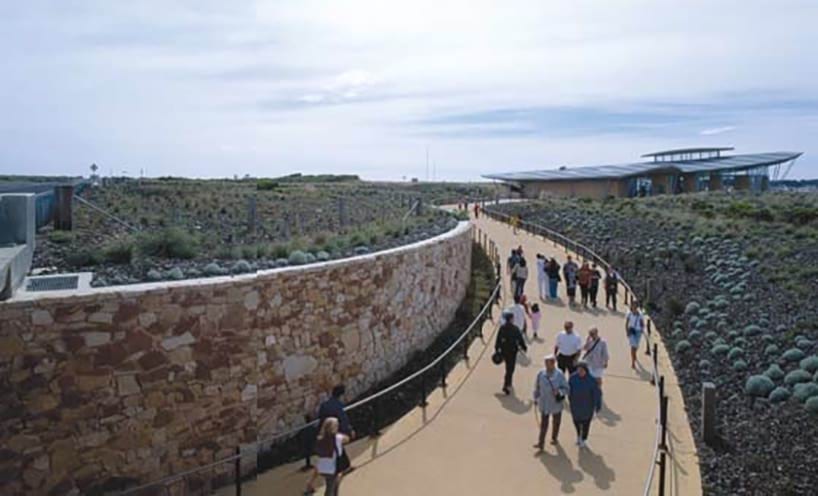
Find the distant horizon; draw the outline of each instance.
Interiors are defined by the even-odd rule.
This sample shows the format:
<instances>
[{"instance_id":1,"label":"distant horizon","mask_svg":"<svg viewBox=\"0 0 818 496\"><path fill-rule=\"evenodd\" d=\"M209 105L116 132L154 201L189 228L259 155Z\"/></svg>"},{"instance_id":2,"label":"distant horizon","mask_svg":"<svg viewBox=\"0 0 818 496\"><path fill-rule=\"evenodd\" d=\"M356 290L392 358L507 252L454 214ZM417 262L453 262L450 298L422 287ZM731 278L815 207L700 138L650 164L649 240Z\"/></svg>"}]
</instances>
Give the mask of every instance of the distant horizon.
<instances>
[{"instance_id":1,"label":"distant horizon","mask_svg":"<svg viewBox=\"0 0 818 496\"><path fill-rule=\"evenodd\" d=\"M818 53L813 19L818 18L818 2L798 1L775 4L761 0L711 2L693 0L677 6L648 1L566 2L461 0L400 3L354 0L341 3L316 0L193 2L146 0L128 3L91 0L69 4L34 0L0 5L0 27L12 42L0 47L6 70L0 82L4 119L0 126L0 174L84 175L93 161L108 171L209 178L248 174L261 177L278 176L297 170L307 174L350 173L371 180L434 179L453 182L479 181L482 174L636 162L642 154L653 150L694 146L734 146L737 153L804 151L787 179L818 177ZM708 13L690 24L688 14L699 9Z\"/></svg>"}]
</instances>

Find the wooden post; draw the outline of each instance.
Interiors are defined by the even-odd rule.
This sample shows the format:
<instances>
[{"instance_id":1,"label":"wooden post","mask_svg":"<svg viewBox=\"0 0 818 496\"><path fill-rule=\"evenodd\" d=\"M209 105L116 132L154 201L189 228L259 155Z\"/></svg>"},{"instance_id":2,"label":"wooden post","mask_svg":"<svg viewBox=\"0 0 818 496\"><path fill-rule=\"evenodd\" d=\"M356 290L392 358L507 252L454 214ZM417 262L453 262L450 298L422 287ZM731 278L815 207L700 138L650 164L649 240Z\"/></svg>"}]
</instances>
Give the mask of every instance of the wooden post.
<instances>
[{"instance_id":1,"label":"wooden post","mask_svg":"<svg viewBox=\"0 0 818 496\"><path fill-rule=\"evenodd\" d=\"M703 440L707 445L714 446L717 440L716 425L716 410L717 394L715 384L711 382L704 382L702 386L702 398L701 423Z\"/></svg>"}]
</instances>

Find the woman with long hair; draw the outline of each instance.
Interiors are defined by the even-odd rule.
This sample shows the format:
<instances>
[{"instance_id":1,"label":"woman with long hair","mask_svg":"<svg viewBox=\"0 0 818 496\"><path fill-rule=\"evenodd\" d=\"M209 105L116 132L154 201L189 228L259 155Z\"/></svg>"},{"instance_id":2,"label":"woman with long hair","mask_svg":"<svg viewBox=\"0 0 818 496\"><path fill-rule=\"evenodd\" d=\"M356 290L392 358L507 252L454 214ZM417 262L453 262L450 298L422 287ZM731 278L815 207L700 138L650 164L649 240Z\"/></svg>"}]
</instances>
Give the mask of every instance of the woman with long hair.
<instances>
[{"instance_id":1,"label":"woman with long hair","mask_svg":"<svg viewBox=\"0 0 818 496\"><path fill-rule=\"evenodd\" d=\"M324 478L325 484L324 496L338 496L341 475L347 467L340 466L338 462L344 452L344 446L350 442L350 437L339 432L339 420L334 417L327 417L322 424L316 442L315 451L318 457L316 464L316 471ZM312 489L308 484L307 493Z\"/></svg>"}]
</instances>

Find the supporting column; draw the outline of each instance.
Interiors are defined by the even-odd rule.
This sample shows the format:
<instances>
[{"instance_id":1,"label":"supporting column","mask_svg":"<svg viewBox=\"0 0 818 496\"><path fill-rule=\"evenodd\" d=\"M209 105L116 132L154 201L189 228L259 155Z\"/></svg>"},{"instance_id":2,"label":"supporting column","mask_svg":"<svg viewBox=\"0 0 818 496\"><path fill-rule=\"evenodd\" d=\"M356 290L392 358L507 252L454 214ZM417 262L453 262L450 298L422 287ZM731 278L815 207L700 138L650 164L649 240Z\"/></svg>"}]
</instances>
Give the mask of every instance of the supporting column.
<instances>
[{"instance_id":1,"label":"supporting column","mask_svg":"<svg viewBox=\"0 0 818 496\"><path fill-rule=\"evenodd\" d=\"M74 185L61 185L54 188L54 226L55 230L72 230L72 206L74 189Z\"/></svg>"},{"instance_id":2,"label":"supporting column","mask_svg":"<svg viewBox=\"0 0 818 496\"><path fill-rule=\"evenodd\" d=\"M711 173L710 177L709 188L710 191L718 191L723 189L722 179L721 174Z\"/></svg>"},{"instance_id":3,"label":"supporting column","mask_svg":"<svg viewBox=\"0 0 818 496\"><path fill-rule=\"evenodd\" d=\"M711 382L704 382L702 386L702 403L701 418L702 434L704 442L710 446L714 446L717 440L716 423L716 405L717 397L715 384Z\"/></svg>"}]
</instances>

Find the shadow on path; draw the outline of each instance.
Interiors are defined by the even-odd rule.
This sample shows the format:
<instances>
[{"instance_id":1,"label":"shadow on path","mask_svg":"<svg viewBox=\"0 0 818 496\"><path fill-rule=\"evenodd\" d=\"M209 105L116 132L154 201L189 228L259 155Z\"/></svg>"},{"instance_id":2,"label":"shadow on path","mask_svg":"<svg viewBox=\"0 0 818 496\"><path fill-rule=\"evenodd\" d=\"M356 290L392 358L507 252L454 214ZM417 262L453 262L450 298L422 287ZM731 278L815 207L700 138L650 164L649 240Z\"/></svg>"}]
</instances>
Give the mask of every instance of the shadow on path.
<instances>
[{"instance_id":1,"label":"shadow on path","mask_svg":"<svg viewBox=\"0 0 818 496\"><path fill-rule=\"evenodd\" d=\"M502 393L495 393L495 396L504 408L518 415L523 415L530 411L532 407L532 403L528 401L524 401L517 397L516 391L512 389L512 392L509 396Z\"/></svg>"},{"instance_id":2,"label":"shadow on path","mask_svg":"<svg viewBox=\"0 0 818 496\"><path fill-rule=\"evenodd\" d=\"M559 445L555 445L556 454L549 450L536 454L541 462L553 477L561 483L561 492L565 494L575 493L575 485L582 481L584 477L581 471L577 470L570 459L566 455L565 450Z\"/></svg>"},{"instance_id":3,"label":"shadow on path","mask_svg":"<svg viewBox=\"0 0 818 496\"><path fill-rule=\"evenodd\" d=\"M582 471L590 475L593 479L596 486L603 490L610 489L611 484L615 479L615 473L611 468L607 466L602 456L595 453L589 449L579 449L579 456L578 463Z\"/></svg>"},{"instance_id":4,"label":"shadow on path","mask_svg":"<svg viewBox=\"0 0 818 496\"><path fill-rule=\"evenodd\" d=\"M601 409L598 414L598 418L601 422L607 426L613 427L623 418L610 408L608 404L604 400L603 396L603 404Z\"/></svg>"}]
</instances>

